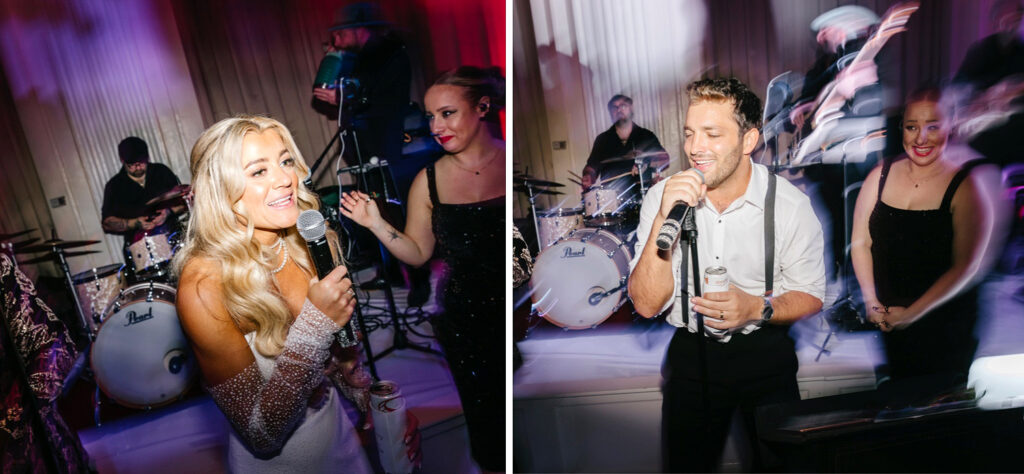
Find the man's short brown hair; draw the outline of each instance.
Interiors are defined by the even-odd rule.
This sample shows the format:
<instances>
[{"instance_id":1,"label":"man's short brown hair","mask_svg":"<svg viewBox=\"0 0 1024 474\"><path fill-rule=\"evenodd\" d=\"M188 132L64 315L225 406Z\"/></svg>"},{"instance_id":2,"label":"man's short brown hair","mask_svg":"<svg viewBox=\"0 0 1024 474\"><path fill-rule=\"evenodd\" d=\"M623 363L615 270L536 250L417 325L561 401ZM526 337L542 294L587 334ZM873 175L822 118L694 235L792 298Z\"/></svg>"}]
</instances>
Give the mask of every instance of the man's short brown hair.
<instances>
[{"instance_id":1,"label":"man's short brown hair","mask_svg":"<svg viewBox=\"0 0 1024 474\"><path fill-rule=\"evenodd\" d=\"M734 77L727 78L707 78L690 83L686 88L691 105L704 101L719 102L733 101L734 116L739 126L741 134L746 132L752 128L760 128L761 124L762 104L760 99L743 83Z\"/></svg>"}]
</instances>

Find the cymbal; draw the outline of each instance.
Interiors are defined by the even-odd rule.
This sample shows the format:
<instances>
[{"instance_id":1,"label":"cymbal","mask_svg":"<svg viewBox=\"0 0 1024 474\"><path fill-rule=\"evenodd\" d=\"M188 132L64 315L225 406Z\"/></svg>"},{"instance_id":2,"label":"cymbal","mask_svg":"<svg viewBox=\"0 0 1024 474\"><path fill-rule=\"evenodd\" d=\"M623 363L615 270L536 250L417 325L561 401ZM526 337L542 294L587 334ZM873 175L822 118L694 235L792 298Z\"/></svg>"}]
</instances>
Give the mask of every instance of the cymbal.
<instances>
[{"instance_id":1,"label":"cymbal","mask_svg":"<svg viewBox=\"0 0 1024 474\"><path fill-rule=\"evenodd\" d=\"M513 176L513 183L522 183L526 185L535 186L558 187L563 187L564 185L560 183L550 181L542 180L528 175L522 174L524 175Z\"/></svg>"},{"instance_id":2,"label":"cymbal","mask_svg":"<svg viewBox=\"0 0 1024 474\"><path fill-rule=\"evenodd\" d=\"M560 195L565 193L557 191L543 189L528 188L532 189L533 195L541 195L545 194L550 195ZM513 188L514 191L530 194L527 186L518 185Z\"/></svg>"},{"instance_id":3,"label":"cymbal","mask_svg":"<svg viewBox=\"0 0 1024 474\"><path fill-rule=\"evenodd\" d=\"M630 162L641 161L649 161L657 157L665 155L665 152L650 152L634 155L631 153L624 156L609 158L601 161L600 163Z\"/></svg>"},{"instance_id":4,"label":"cymbal","mask_svg":"<svg viewBox=\"0 0 1024 474\"><path fill-rule=\"evenodd\" d=\"M191 190L191 186L187 184L181 184L174 187L162 194L151 199L145 203L148 207L156 204L181 198L187 195Z\"/></svg>"},{"instance_id":5,"label":"cymbal","mask_svg":"<svg viewBox=\"0 0 1024 474\"><path fill-rule=\"evenodd\" d=\"M15 250L15 253L33 253L37 252L50 251L55 248L65 249L91 245L101 242L98 240L71 241L66 241L59 239L55 240L49 240L39 244Z\"/></svg>"},{"instance_id":6,"label":"cymbal","mask_svg":"<svg viewBox=\"0 0 1024 474\"><path fill-rule=\"evenodd\" d=\"M22 248L39 240L39 238L30 238L32 239L28 239L21 241L12 243L14 249L18 249Z\"/></svg>"},{"instance_id":7,"label":"cymbal","mask_svg":"<svg viewBox=\"0 0 1024 474\"><path fill-rule=\"evenodd\" d=\"M49 254L22 261L18 261L18 263L24 265L37 263L56 259L56 254ZM87 251L69 252L63 254L67 257L74 257L86 255L91 254L100 253L100 251L92 250Z\"/></svg>"},{"instance_id":8,"label":"cymbal","mask_svg":"<svg viewBox=\"0 0 1024 474\"><path fill-rule=\"evenodd\" d=\"M37 229L27 229L29 230L18 231L13 233L5 234L0 234L0 241L8 240L34 231Z\"/></svg>"}]
</instances>

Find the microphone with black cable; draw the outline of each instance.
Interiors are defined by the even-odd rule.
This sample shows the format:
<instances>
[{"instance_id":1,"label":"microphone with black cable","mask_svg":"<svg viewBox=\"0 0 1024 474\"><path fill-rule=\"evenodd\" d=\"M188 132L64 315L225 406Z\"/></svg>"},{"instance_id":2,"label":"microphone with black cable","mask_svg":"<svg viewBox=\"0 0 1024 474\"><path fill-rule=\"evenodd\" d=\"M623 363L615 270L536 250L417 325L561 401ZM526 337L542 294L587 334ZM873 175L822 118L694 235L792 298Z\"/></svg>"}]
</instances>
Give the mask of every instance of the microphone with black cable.
<instances>
[{"instance_id":1,"label":"microphone with black cable","mask_svg":"<svg viewBox=\"0 0 1024 474\"><path fill-rule=\"evenodd\" d=\"M326 237L326 221L321 213L312 209L300 213L296 226L300 234L306 242L313 264L320 279L324 278L336 267L333 255ZM344 348L355 346L358 342L351 318L341 330L335 333L335 337L339 344ZM350 276L344 276L351 281Z\"/></svg>"},{"instance_id":2,"label":"microphone with black cable","mask_svg":"<svg viewBox=\"0 0 1024 474\"><path fill-rule=\"evenodd\" d=\"M678 238L681 230L683 220L687 212L690 212L690 206L680 201L674 205L662 226L659 232L656 242L658 249L668 251ZM703 173L699 169L691 168L700 175L701 184L705 184L705 178Z\"/></svg>"}]
</instances>

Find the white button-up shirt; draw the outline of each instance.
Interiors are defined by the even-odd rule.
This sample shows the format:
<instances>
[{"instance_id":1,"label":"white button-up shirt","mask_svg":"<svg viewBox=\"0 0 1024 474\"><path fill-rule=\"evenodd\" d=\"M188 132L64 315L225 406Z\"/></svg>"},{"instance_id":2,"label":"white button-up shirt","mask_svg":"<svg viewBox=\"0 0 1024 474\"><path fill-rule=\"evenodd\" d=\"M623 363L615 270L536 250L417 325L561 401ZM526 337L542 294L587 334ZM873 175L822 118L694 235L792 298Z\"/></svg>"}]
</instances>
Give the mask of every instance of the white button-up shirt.
<instances>
[{"instance_id":1,"label":"white button-up shirt","mask_svg":"<svg viewBox=\"0 0 1024 474\"><path fill-rule=\"evenodd\" d=\"M700 275L710 266L723 266L727 269L730 282L748 294L762 295L766 292L764 248L764 208L768 179L768 169L762 165L752 163L752 175L744 195L734 201L723 211L719 212L707 198L695 208ZM776 188L775 223L775 248L773 297L792 291L801 291L823 300L825 288L822 227L813 211L809 198L784 178L778 177ZM652 187L644 198L640 213L634 258L630 263L630 273L635 268L652 231L651 227L659 211L666 181L662 181ZM673 295L661 308L662 313L671 308L666 320L673 325L684 328L682 308L689 310L688 328L692 333L697 331L691 303L680 301L680 267L682 258L681 239L672 249ZM723 335L713 335L722 342L727 342L734 332L749 333L759 328L757 321L734 329ZM687 269L689 295L693 297L692 265Z\"/></svg>"}]
</instances>

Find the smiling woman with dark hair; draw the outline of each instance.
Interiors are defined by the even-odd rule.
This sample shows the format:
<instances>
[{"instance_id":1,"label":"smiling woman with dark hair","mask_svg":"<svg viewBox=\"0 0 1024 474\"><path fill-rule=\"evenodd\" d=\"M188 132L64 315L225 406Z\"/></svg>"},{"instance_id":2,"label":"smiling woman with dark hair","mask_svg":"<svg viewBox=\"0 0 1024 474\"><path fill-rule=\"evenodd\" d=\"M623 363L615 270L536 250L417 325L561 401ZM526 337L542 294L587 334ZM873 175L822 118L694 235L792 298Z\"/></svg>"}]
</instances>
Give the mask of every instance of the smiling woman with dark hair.
<instances>
[{"instance_id":1,"label":"smiling woman with dark hair","mask_svg":"<svg viewBox=\"0 0 1024 474\"><path fill-rule=\"evenodd\" d=\"M910 95L906 101L902 127L903 154L883 161L866 178L857 200L853 222L851 256L866 308L868 319L882 330L891 378L898 381L912 377L928 377L929 383L918 385L920 390L952 388L965 382L977 343L973 331L977 316L977 290L971 286L973 277L979 274L980 256L993 225L991 209L984 205L978 179L968 166L960 166L947 156L950 112L942 107L941 92L938 88L924 88Z\"/></svg>"}]
</instances>

